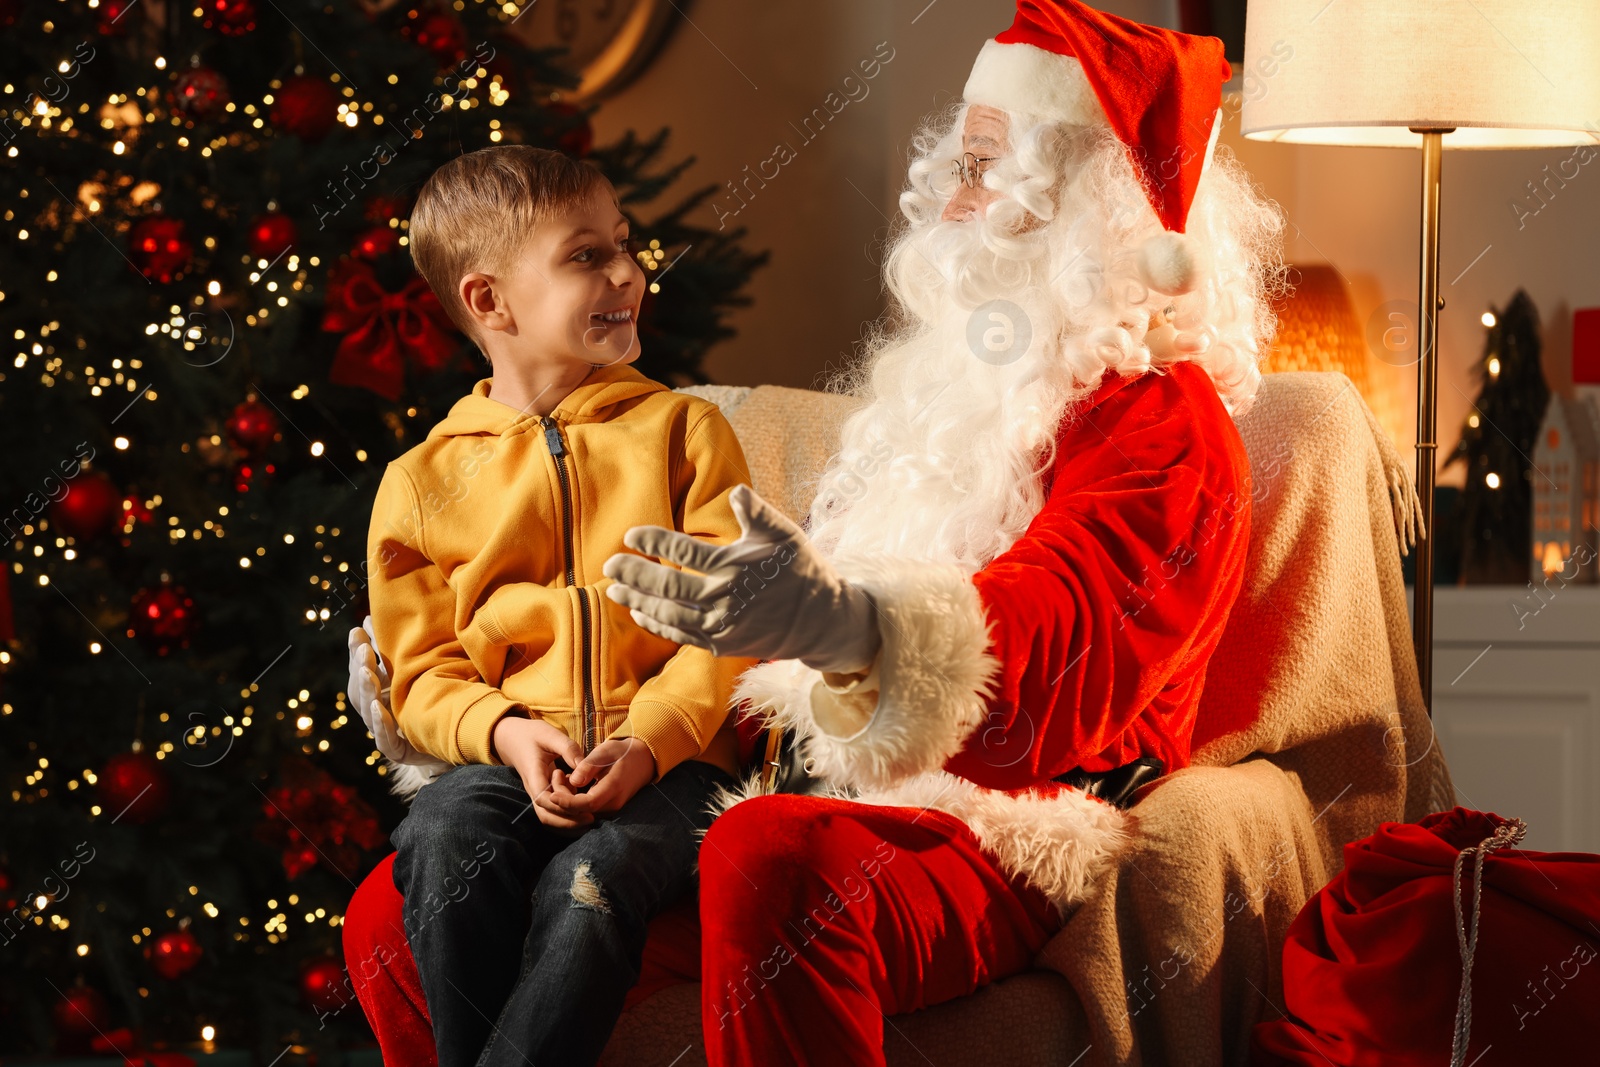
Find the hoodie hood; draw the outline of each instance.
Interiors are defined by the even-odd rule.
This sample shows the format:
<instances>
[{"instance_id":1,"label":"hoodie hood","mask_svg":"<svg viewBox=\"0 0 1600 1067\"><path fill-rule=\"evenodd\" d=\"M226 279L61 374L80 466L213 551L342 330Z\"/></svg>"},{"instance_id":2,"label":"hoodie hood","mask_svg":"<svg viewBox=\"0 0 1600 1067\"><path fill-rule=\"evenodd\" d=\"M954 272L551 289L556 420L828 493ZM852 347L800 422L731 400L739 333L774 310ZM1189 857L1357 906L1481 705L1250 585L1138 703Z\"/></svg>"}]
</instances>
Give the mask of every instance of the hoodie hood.
<instances>
[{"instance_id":1,"label":"hoodie hood","mask_svg":"<svg viewBox=\"0 0 1600 1067\"><path fill-rule=\"evenodd\" d=\"M655 392L667 392L667 387L644 376L627 364L597 365L583 381L550 415L559 422L580 422L604 417L607 409L619 403ZM538 413L525 412L494 399L490 395L494 378L479 379L471 393L457 400L444 418L429 431L428 439L478 434L501 435L539 424Z\"/></svg>"}]
</instances>

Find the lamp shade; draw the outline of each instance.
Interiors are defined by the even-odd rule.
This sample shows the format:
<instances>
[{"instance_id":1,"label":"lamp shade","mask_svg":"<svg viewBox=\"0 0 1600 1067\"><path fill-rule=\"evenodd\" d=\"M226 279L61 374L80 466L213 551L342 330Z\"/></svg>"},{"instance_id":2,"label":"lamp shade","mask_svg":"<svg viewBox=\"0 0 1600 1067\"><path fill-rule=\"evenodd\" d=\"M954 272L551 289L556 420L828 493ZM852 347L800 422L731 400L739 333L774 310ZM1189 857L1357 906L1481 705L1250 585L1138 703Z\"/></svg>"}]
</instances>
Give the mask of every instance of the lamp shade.
<instances>
[{"instance_id":1,"label":"lamp shade","mask_svg":"<svg viewBox=\"0 0 1600 1067\"><path fill-rule=\"evenodd\" d=\"M1422 138L1409 127L1454 128L1442 140L1445 148L1531 148L1600 143L1600 0L1255 0L1248 6L1241 130L1250 139L1312 144L1416 147Z\"/></svg>"}]
</instances>

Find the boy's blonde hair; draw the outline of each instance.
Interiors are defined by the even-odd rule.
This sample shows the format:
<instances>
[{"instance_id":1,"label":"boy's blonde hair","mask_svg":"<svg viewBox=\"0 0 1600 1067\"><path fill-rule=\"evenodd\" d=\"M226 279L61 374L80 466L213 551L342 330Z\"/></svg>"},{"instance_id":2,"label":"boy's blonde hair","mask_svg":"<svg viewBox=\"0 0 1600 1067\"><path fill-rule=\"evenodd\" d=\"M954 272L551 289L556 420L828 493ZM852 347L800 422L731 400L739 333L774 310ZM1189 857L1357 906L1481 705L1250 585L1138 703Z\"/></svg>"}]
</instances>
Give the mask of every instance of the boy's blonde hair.
<instances>
[{"instance_id":1,"label":"boy's blonde hair","mask_svg":"<svg viewBox=\"0 0 1600 1067\"><path fill-rule=\"evenodd\" d=\"M493 146L462 155L438 168L424 183L411 214L408 235L413 262L457 327L482 346L458 289L461 278L471 272L502 273L508 270L537 226L582 204L600 187L616 195L606 176L593 164L556 151L520 145Z\"/></svg>"}]
</instances>

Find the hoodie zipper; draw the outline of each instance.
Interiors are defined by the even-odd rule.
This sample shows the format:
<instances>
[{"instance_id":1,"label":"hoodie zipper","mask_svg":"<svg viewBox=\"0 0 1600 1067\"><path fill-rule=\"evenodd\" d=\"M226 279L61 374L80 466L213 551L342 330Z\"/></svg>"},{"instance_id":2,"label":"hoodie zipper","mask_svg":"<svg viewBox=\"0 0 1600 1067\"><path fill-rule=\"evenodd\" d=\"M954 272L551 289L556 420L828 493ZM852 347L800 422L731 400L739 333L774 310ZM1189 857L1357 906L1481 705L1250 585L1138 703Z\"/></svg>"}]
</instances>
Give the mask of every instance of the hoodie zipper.
<instances>
[{"instance_id":1,"label":"hoodie zipper","mask_svg":"<svg viewBox=\"0 0 1600 1067\"><path fill-rule=\"evenodd\" d=\"M540 420L547 446L556 466L562 499L562 523L565 559L565 578L569 587L576 587L573 537L573 514L572 493L566 457L570 454L562 439L558 423L549 416L541 416ZM593 734L594 714L594 702L591 684L591 630L590 607L586 590L579 589L579 598L582 632L581 645L582 697L581 727L583 752L587 754L596 745Z\"/></svg>"}]
</instances>

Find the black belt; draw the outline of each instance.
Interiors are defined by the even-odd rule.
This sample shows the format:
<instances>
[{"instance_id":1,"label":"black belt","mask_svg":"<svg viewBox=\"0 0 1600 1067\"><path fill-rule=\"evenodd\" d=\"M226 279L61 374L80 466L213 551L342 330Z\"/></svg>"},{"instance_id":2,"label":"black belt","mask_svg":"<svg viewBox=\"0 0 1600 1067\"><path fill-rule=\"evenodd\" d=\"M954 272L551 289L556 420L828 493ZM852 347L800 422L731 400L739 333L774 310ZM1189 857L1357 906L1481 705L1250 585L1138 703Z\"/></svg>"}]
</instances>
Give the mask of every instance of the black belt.
<instances>
[{"instance_id":1,"label":"black belt","mask_svg":"<svg viewBox=\"0 0 1600 1067\"><path fill-rule=\"evenodd\" d=\"M1164 761L1154 757L1144 757L1126 765L1102 772L1090 772L1076 768L1052 779L1124 809L1132 806L1134 793L1142 786L1161 777L1165 772ZM827 790L827 782L807 771L792 732L769 730L757 741L757 750L763 753L763 780L773 792L807 794L815 794Z\"/></svg>"},{"instance_id":2,"label":"black belt","mask_svg":"<svg viewBox=\"0 0 1600 1067\"><path fill-rule=\"evenodd\" d=\"M1097 797L1120 808L1132 807L1135 792L1141 787L1161 777L1165 772L1164 761L1154 757L1143 757L1128 764L1102 772L1089 772L1076 768L1052 779Z\"/></svg>"},{"instance_id":3,"label":"black belt","mask_svg":"<svg viewBox=\"0 0 1600 1067\"><path fill-rule=\"evenodd\" d=\"M757 749L762 755L761 779L765 791L807 795L826 793L830 787L825 780L810 773L800 752L795 732L774 727L766 730L758 737Z\"/></svg>"}]
</instances>

